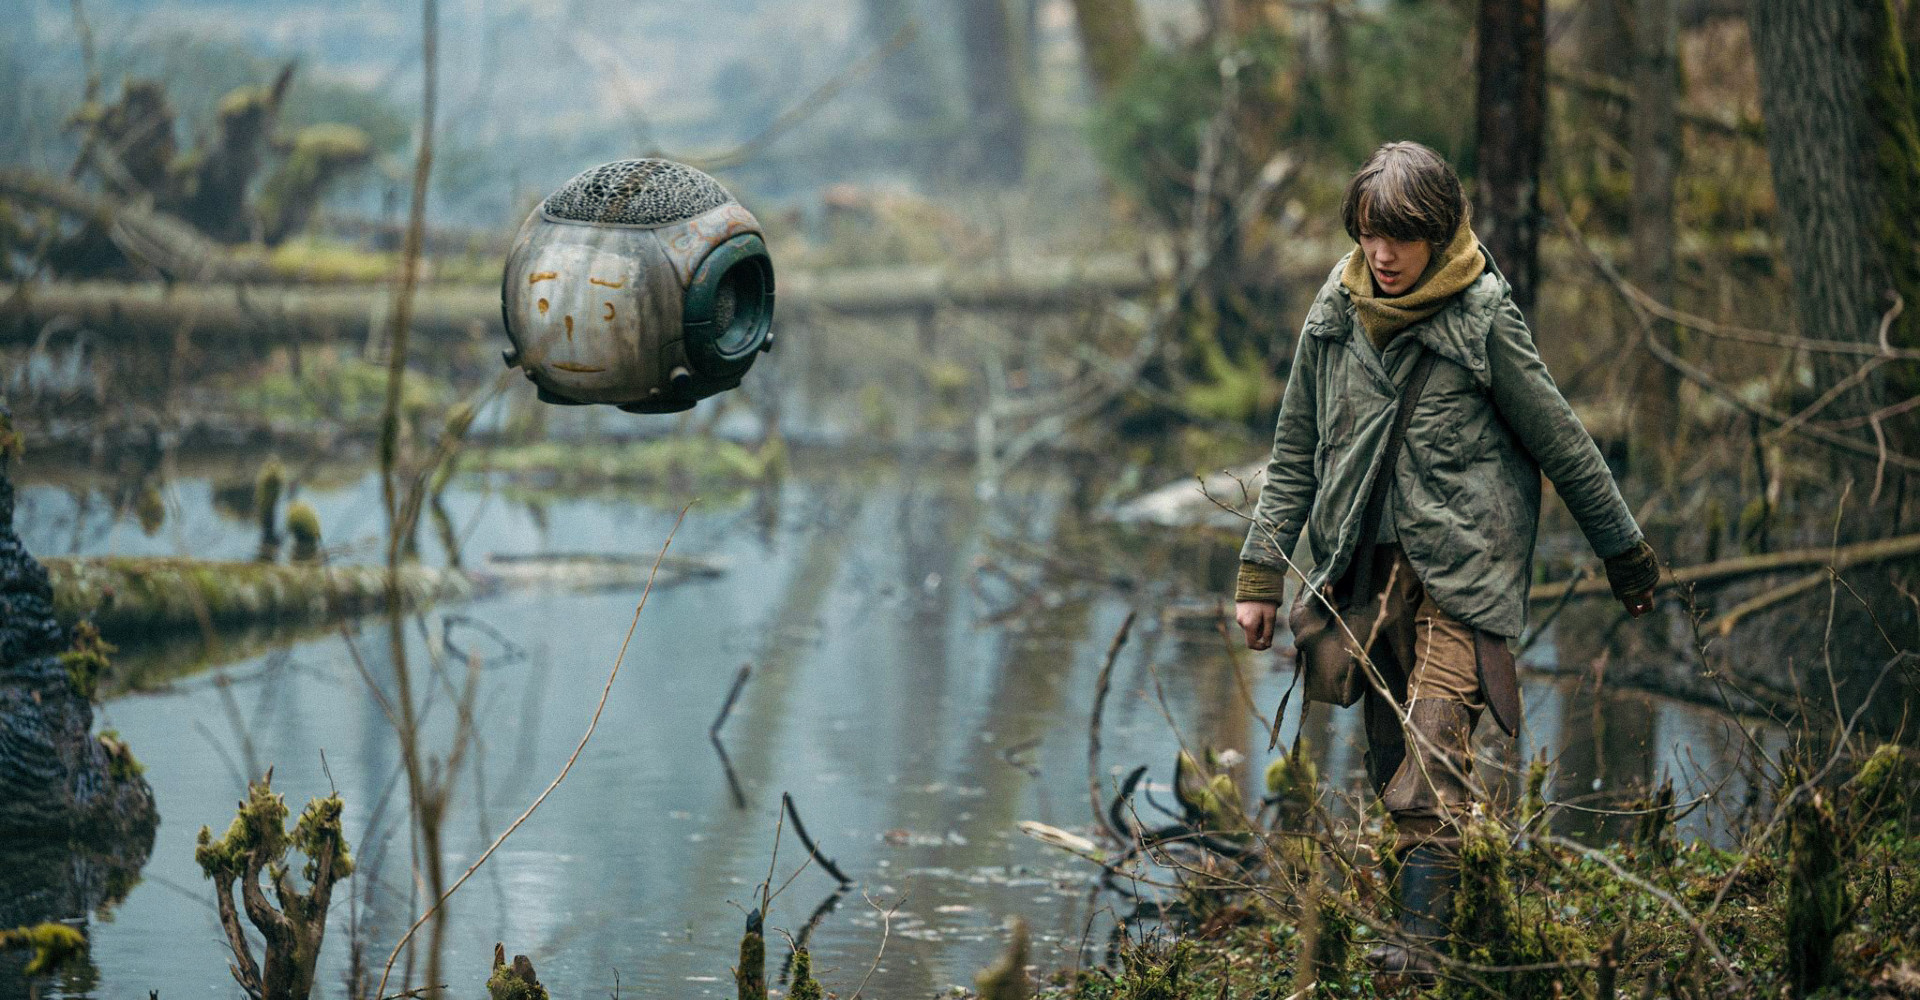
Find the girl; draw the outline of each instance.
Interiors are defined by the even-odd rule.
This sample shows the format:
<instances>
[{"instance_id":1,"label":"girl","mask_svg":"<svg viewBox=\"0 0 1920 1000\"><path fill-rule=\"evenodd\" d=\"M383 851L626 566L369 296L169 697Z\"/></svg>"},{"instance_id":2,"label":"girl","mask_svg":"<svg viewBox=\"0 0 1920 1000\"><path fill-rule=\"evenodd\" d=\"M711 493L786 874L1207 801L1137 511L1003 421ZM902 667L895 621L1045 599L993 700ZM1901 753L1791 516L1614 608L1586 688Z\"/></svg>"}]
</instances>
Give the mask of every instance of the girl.
<instances>
[{"instance_id":1,"label":"girl","mask_svg":"<svg viewBox=\"0 0 1920 1000\"><path fill-rule=\"evenodd\" d=\"M1369 655L1377 671L1363 693L1369 779L1394 822L1400 856L1401 934L1367 956L1380 971L1432 979L1434 947L1445 940L1456 881L1457 823L1472 799L1470 738L1483 707L1512 735L1521 711L1508 640L1524 630L1543 471L1604 563L1613 591L1636 618L1650 609L1659 567L1595 445L1548 374L1507 283L1471 230L1459 179L1438 153L1415 142L1381 146L1353 177L1343 201L1343 222L1358 246L1334 268L1307 315L1284 394L1267 475L1241 555L1235 613L1252 650L1271 647L1288 558L1304 528L1314 563L1302 594L1330 586L1334 605L1364 603L1381 614ZM1381 470L1403 394L1413 383L1421 383L1390 470Z\"/></svg>"}]
</instances>

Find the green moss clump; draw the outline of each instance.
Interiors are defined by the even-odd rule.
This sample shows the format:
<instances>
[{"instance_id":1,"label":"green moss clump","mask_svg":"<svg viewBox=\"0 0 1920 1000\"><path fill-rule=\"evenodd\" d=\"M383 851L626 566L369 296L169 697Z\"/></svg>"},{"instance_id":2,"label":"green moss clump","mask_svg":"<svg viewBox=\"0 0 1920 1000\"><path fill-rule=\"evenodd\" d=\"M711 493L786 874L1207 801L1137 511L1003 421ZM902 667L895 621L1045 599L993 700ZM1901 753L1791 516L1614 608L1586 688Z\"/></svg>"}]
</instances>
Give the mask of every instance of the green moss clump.
<instances>
[{"instance_id":1,"label":"green moss clump","mask_svg":"<svg viewBox=\"0 0 1920 1000\"><path fill-rule=\"evenodd\" d=\"M1194 337L1206 380L1193 382L1180 393L1183 405L1188 412L1230 423L1244 423L1277 407L1283 385L1269 373L1269 366L1250 351L1237 358L1230 358L1215 336Z\"/></svg>"},{"instance_id":2,"label":"green moss clump","mask_svg":"<svg viewBox=\"0 0 1920 1000\"><path fill-rule=\"evenodd\" d=\"M95 698L100 680L110 667L110 656L117 648L102 639L98 630L91 621L82 621L73 629L74 639L70 649L60 654L59 658L74 692L90 702Z\"/></svg>"},{"instance_id":3,"label":"green moss clump","mask_svg":"<svg viewBox=\"0 0 1920 1000\"><path fill-rule=\"evenodd\" d=\"M513 476L564 485L589 485L605 483L642 483L698 489L758 483L767 480L785 460L785 446L769 444L757 450L732 442L695 437L674 436L613 444L590 444L551 442L489 450L477 462Z\"/></svg>"},{"instance_id":4,"label":"green moss clump","mask_svg":"<svg viewBox=\"0 0 1920 1000\"><path fill-rule=\"evenodd\" d=\"M1743 554L1755 554L1764 550L1769 533L1770 505L1763 494L1754 497L1747 502L1740 513L1737 530Z\"/></svg>"},{"instance_id":5,"label":"green moss clump","mask_svg":"<svg viewBox=\"0 0 1920 1000\"><path fill-rule=\"evenodd\" d=\"M97 738L108 758L110 777L118 781L124 782L137 780L145 774L145 765L136 759L126 741L121 739L117 730L109 729L99 734Z\"/></svg>"},{"instance_id":6,"label":"green moss clump","mask_svg":"<svg viewBox=\"0 0 1920 1000\"><path fill-rule=\"evenodd\" d=\"M518 956L512 965L503 963L496 965L486 985L490 1000L549 1000L549 992L533 975L531 963L523 956Z\"/></svg>"},{"instance_id":7,"label":"green moss clump","mask_svg":"<svg viewBox=\"0 0 1920 1000\"><path fill-rule=\"evenodd\" d=\"M1311 756L1311 746L1303 737L1298 751L1294 753L1283 753L1269 764L1265 773L1265 784L1268 794L1296 802L1310 802L1317 797L1319 785L1317 767Z\"/></svg>"},{"instance_id":8,"label":"green moss clump","mask_svg":"<svg viewBox=\"0 0 1920 1000\"><path fill-rule=\"evenodd\" d=\"M1543 754L1529 762L1523 793L1519 808L1518 819L1522 830L1529 828L1546 808L1545 787L1549 772L1549 763Z\"/></svg>"},{"instance_id":9,"label":"green moss clump","mask_svg":"<svg viewBox=\"0 0 1920 1000\"><path fill-rule=\"evenodd\" d=\"M325 122L303 128L296 136L284 160L262 186L257 208L264 223L266 241L271 245L280 243L285 237L306 224L328 188L338 178L368 162L372 155L371 141L365 132L354 126Z\"/></svg>"},{"instance_id":10,"label":"green moss clump","mask_svg":"<svg viewBox=\"0 0 1920 1000\"><path fill-rule=\"evenodd\" d=\"M1920 781L1919 769L1898 744L1886 743L1877 748L1846 786L1849 800L1853 828L1871 836L1879 832L1878 828L1907 814Z\"/></svg>"},{"instance_id":11,"label":"green moss clump","mask_svg":"<svg viewBox=\"0 0 1920 1000\"><path fill-rule=\"evenodd\" d=\"M156 534L164 524L166 515L166 507L160 491L149 483L140 489L135 502L135 515L144 535L150 537Z\"/></svg>"},{"instance_id":12,"label":"green moss clump","mask_svg":"<svg viewBox=\"0 0 1920 1000\"><path fill-rule=\"evenodd\" d=\"M37 925L0 931L0 949L32 949L33 955L23 969L26 976L33 977L44 975L67 963L85 956L88 946L86 938L79 930L62 923L46 922Z\"/></svg>"},{"instance_id":13,"label":"green moss clump","mask_svg":"<svg viewBox=\"0 0 1920 1000\"><path fill-rule=\"evenodd\" d=\"M302 501L295 501L288 506L286 514L287 531L293 542L291 561L303 563L318 561L321 538L321 528L318 515L310 505Z\"/></svg>"},{"instance_id":14,"label":"green moss clump","mask_svg":"<svg viewBox=\"0 0 1920 1000\"><path fill-rule=\"evenodd\" d=\"M799 947L794 954L790 985L787 995L788 1000L824 1000L824 992L820 984L812 977L810 953L805 947Z\"/></svg>"},{"instance_id":15,"label":"green moss clump","mask_svg":"<svg viewBox=\"0 0 1920 1000\"><path fill-rule=\"evenodd\" d=\"M1026 969L1030 952L1028 927L1024 920L1015 918L1008 950L995 963L976 975L975 982L982 1000L1026 1000L1030 995Z\"/></svg>"},{"instance_id":16,"label":"green moss clump","mask_svg":"<svg viewBox=\"0 0 1920 1000\"><path fill-rule=\"evenodd\" d=\"M277 527L277 507L283 491L285 482L285 470L277 456L270 456L261 467L256 477L254 496L254 511L260 530L263 550L277 547L279 538Z\"/></svg>"},{"instance_id":17,"label":"green moss clump","mask_svg":"<svg viewBox=\"0 0 1920 1000\"><path fill-rule=\"evenodd\" d=\"M1191 755L1182 750L1176 761L1174 788L1176 797L1187 812L1186 820L1198 829L1209 833L1237 833L1245 831L1249 824L1238 787L1224 770L1209 777Z\"/></svg>"},{"instance_id":18,"label":"green moss clump","mask_svg":"<svg viewBox=\"0 0 1920 1000\"><path fill-rule=\"evenodd\" d=\"M1192 993L1183 982L1189 962L1194 958L1194 947L1190 942L1182 941L1174 944L1168 954L1162 956L1143 948L1129 949L1121 954L1124 976L1121 982L1122 988L1114 994L1115 1000L1188 1000Z\"/></svg>"},{"instance_id":19,"label":"green moss clump","mask_svg":"<svg viewBox=\"0 0 1920 1000\"><path fill-rule=\"evenodd\" d=\"M303 873L310 884L320 877L316 860L330 850L334 853L330 876L335 882L350 876L356 866L342 828L343 800L337 795L310 800L298 820L290 840L291 845L308 858Z\"/></svg>"},{"instance_id":20,"label":"green moss clump","mask_svg":"<svg viewBox=\"0 0 1920 1000\"><path fill-rule=\"evenodd\" d=\"M14 427L10 415L4 409L0 409L0 462L10 459L20 459L24 453L24 445L23 438Z\"/></svg>"},{"instance_id":21,"label":"green moss clump","mask_svg":"<svg viewBox=\"0 0 1920 1000\"><path fill-rule=\"evenodd\" d=\"M287 842L284 822L289 812L282 796L271 791L270 779L249 784L249 797L241 805L225 834L217 841L213 839L209 828L203 826L196 840L195 860L209 879L240 878L246 874L248 857L254 853L271 860L284 857Z\"/></svg>"},{"instance_id":22,"label":"green moss clump","mask_svg":"<svg viewBox=\"0 0 1920 1000\"><path fill-rule=\"evenodd\" d=\"M328 420L352 428L374 428L383 414L388 371L385 364L324 350L305 352L299 377L288 371L277 371L227 387L236 407L273 423L297 424ZM456 395L445 379L410 370L403 384L401 410L410 425L419 426L421 420L446 408Z\"/></svg>"},{"instance_id":23,"label":"green moss clump","mask_svg":"<svg viewBox=\"0 0 1920 1000\"><path fill-rule=\"evenodd\" d=\"M1514 883L1515 853L1502 826L1487 820L1469 824L1462 832L1459 851L1460 883L1455 895L1452 927L1456 956L1465 961L1492 966L1548 966L1557 962L1582 960L1592 954L1595 945L1588 935L1593 929L1591 920L1581 922L1588 931L1554 918L1540 892L1516 893ZM1552 968L1542 971L1490 973L1482 978L1498 995L1516 1000L1557 997L1556 984L1565 974ZM1483 986L1456 979L1445 979L1438 996L1463 998L1484 996Z\"/></svg>"},{"instance_id":24,"label":"green moss clump","mask_svg":"<svg viewBox=\"0 0 1920 1000\"><path fill-rule=\"evenodd\" d=\"M761 912L757 909L749 913L739 950L739 965L734 971L738 1000L767 1000L767 988L765 974L765 945Z\"/></svg>"}]
</instances>

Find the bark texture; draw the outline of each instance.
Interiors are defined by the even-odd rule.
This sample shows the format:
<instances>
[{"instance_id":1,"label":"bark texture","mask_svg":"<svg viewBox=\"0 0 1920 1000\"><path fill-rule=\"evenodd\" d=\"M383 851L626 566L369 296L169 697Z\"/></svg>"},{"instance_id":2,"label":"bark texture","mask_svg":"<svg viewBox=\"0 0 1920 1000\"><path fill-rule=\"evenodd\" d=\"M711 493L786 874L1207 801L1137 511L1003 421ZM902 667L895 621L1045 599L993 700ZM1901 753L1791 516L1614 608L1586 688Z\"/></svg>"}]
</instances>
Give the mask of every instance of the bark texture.
<instances>
[{"instance_id":1,"label":"bark texture","mask_svg":"<svg viewBox=\"0 0 1920 1000\"><path fill-rule=\"evenodd\" d=\"M1482 0L1478 21L1477 149L1478 153L1478 192L1475 229L1513 288L1512 298L1524 313L1531 314L1538 277L1539 185L1545 129L1545 41L1544 0Z\"/></svg>"},{"instance_id":2,"label":"bark texture","mask_svg":"<svg viewBox=\"0 0 1920 1000\"><path fill-rule=\"evenodd\" d=\"M1889 333L1896 344L1912 346L1920 332L1920 259L1916 259L1916 213L1920 213L1920 137L1916 137L1911 79L1891 0L1834 3L1823 0L1755 0L1750 13L1771 168L1787 258L1793 274L1800 331L1811 337L1873 342L1897 292L1905 306ZM1887 400L1887 380L1877 373L1835 401L1823 415L1829 419L1863 416ZM1834 354L1814 357L1820 388L1831 387L1856 371L1858 361ZM1912 376L1894 376L1911 386Z\"/></svg>"},{"instance_id":3,"label":"bark texture","mask_svg":"<svg viewBox=\"0 0 1920 1000\"><path fill-rule=\"evenodd\" d=\"M1675 249L1674 188L1681 153L1676 111L1680 81L1678 58L1678 21L1674 0L1638 0L1633 26L1634 38L1633 105L1631 111L1631 147L1634 156L1631 216L1632 254L1635 281L1657 300L1674 302ZM1668 466L1667 456L1680 445L1675 439L1680 374L1643 351L1637 360L1643 375L1638 387L1632 445L1632 463L1644 472L1661 474ZM1662 323L1656 333L1672 343L1678 328Z\"/></svg>"},{"instance_id":4,"label":"bark texture","mask_svg":"<svg viewBox=\"0 0 1920 1000\"><path fill-rule=\"evenodd\" d=\"M5 471L12 435L9 413L0 405L0 843L19 844L36 837L133 846L142 856L150 847L157 818L152 792L122 743L93 736L90 698L93 676L87 664L74 660L74 634L56 621L48 574L12 531L13 489Z\"/></svg>"}]
</instances>

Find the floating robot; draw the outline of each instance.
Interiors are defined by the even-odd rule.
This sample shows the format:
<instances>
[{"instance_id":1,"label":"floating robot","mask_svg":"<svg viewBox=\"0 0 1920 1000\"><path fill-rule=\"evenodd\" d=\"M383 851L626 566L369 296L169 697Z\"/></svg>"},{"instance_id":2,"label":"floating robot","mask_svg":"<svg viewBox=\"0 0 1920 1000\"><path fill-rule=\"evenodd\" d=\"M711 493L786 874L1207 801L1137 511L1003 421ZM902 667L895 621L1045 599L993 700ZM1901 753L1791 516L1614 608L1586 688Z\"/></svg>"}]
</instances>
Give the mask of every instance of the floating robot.
<instances>
[{"instance_id":1,"label":"floating robot","mask_svg":"<svg viewBox=\"0 0 1920 1000\"><path fill-rule=\"evenodd\" d=\"M535 208L517 232L506 262L502 291L503 320L514 347L503 355L508 365L523 368L544 403L611 404L634 413L665 413L686 410L702 399L738 386L759 353L771 349L775 274L756 219L710 175L667 159L614 161L579 174Z\"/></svg>"}]
</instances>

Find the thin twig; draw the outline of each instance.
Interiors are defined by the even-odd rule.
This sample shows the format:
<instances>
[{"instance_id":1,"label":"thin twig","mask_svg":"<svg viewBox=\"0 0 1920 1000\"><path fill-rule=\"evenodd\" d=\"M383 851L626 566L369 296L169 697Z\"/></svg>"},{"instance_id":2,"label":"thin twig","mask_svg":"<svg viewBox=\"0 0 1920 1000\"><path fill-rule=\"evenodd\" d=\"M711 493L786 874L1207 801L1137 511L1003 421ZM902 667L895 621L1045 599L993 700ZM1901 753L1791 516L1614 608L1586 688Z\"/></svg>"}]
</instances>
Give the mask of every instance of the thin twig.
<instances>
[{"instance_id":1,"label":"thin twig","mask_svg":"<svg viewBox=\"0 0 1920 1000\"><path fill-rule=\"evenodd\" d=\"M560 771L522 814L514 820L439 898L415 920L393 949L385 964L378 992L384 995L391 969L397 957L418 930L497 850L540 806L568 775L595 731L651 591L661 563L692 503L690 501L682 510L661 548L618 654L584 733Z\"/></svg>"},{"instance_id":2,"label":"thin twig","mask_svg":"<svg viewBox=\"0 0 1920 1000\"><path fill-rule=\"evenodd\" d=\"M891 918L907 898L904 894L892 907L884 910L870 897L863 893L863 897L876 911L880 911L883 919L883 935L878 949L871 965L849 1000L858 1000L868 982L876 970L883 955L890 936Z\"/></svg>"}]
</instances>

